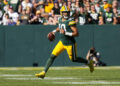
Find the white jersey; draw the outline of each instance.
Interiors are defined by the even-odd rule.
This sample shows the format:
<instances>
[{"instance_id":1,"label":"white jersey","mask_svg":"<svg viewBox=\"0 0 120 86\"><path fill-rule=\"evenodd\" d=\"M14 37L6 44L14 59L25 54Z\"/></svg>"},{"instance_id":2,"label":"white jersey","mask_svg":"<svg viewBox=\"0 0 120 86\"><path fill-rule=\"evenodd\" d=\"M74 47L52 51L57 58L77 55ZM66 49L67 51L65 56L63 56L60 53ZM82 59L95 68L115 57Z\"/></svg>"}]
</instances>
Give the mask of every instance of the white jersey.
<instances>
[{"instance_id":1,"label":"white jersey","mask_svg":"<svg viewBox=\"0 0 120 86\"><path fill-rule=\"evenodd\" d=\"M98 14L99 12L100 14L100 7L96 6L95 7L95 8Z\"/></svg>"},{"instance_id":2,"label":"white jersey","mask_svg":"<svg viewBox=\"0 0 120 86\"><path fill-rule=\"evenodd\" d=\"M5 15L4 13L2 21L3 25L8 25L9 19L6 18Z\"/></svg>"},{"instance_id":3,"label":"white jersey","mask_svg":"<svg viewBox=\"0 0 120 86\"><path fill-rule=\"evenodd\" d=\"M19 17L19 14L17 12L9 13L11 12L7 13L10 15L8 16L12 18L14 22L18 22L17 21Z\"/></svg>"},{"instance_id":4,"label":"white jersey","mask_svg":"<svg viewBox=\"0 0 120 86\"><path fill-rule=\"evenodd\" d=\"M2 14L2 10L0 10L0 18L2 18L3 12Z\"/></svg>"},{"instance_id":5,"label":"white jersey","mask_svg":"<svg viewBox=\"0 0 120 86\"><path fill-rule=\"evenodd\" d=\"M27 7L32 8L32 3L27 3L24 1L20 4L22 5L22 9L26 9Z\"/></svg>"},{"instance_id":6,"label":"white jersey","mask_svg":"<svg viewBox=\"0 0 120 86\"><path fill-rule=\"evenodd\" d=\"M10 3L13 4L17 4L19 0L10 0Z\"/></svg>"}]
</instances>

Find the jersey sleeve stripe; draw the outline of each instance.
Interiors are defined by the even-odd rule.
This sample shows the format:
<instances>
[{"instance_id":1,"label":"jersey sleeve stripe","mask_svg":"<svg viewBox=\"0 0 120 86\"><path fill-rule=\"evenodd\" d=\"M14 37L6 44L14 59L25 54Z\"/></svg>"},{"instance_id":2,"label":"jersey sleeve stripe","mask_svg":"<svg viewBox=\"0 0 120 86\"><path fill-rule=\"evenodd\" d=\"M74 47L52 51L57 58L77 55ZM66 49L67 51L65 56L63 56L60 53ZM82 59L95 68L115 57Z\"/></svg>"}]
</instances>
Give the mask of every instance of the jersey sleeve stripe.
<instances>
[{"instance_id":1,"label":"jersey sleeve stripe","mask_svg":"<svg viewBox=\"0 0 120 86\"><path fill-rule=\"evenodd\" d=\"M70 23L69 21L69 25L73 25L77 23L75 21L71 21Z\"/></svg>"}]
</instances>

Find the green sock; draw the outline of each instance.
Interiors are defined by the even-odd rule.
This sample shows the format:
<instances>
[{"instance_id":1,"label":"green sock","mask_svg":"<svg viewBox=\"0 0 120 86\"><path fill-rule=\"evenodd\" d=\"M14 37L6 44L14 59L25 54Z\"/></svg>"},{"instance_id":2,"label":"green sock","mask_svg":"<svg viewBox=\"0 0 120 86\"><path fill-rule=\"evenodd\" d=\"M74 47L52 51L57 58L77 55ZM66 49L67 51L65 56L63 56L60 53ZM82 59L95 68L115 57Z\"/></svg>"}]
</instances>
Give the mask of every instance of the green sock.
<instances>
[{"instance_id":1,"label":"green sock","mask_svg":"<svg viewBox=\"0 0 120 86\"><path fill-rule=\"evenodd\" d=\"M49 59L48 59L46 64L45 67L44 71L47 72L49 68L53 63L56 57L55 55L51 55Z\"/></svg>"},{"instance_id":2,"label":"green sock","mask_svg":"<svg viewBox=\"0 0 120 86\"><path fill-rule=\"evenodd\" d=\"M75 61L72 62L84 63L87 64L89 62L87 60L81 57L77 57Z\"/></svg>"}]
</instances>

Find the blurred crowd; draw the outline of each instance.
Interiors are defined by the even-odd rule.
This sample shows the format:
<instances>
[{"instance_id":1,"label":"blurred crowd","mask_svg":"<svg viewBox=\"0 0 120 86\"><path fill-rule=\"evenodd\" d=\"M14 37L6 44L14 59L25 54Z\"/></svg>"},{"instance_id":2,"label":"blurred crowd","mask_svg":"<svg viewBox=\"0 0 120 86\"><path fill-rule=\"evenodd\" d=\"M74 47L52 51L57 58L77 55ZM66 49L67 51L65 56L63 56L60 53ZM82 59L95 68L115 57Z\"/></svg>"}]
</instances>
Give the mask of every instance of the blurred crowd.
<instances>
[{"instance_id":1,"label":"blurred crowd","mask_svg":"<svg viewBox=\"0 0 120 86\"><path fill-rule=\"evenodd\" d=\"M58 24L58 20L61 15L60 14L60 9L63 5L67 5L70 9L70 14L69 16L70 18L75 20L78 25L93 24L103 25L104 24L120 24L120 1L118 0L0 0L0 25L24 25L33 24L50 25L56 25Z\"/></svg>"}]
</instances>

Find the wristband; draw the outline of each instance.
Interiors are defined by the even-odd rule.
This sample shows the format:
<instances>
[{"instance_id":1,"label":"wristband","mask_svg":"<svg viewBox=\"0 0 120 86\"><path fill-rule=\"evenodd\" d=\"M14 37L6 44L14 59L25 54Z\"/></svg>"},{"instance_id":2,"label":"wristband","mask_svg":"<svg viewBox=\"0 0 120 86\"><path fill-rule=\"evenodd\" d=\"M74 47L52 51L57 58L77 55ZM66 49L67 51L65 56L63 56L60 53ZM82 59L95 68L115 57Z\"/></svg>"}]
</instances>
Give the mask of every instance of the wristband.
<instances>
[{"instance_id":1,"label":"wristband","mask_svg":"<svg viewBox=\"0 0 120 86\"><path fill-rule=\"evenodd\" d=\"M70 32L65 32L65 35L70 36L72 36L72 33Z\"/></svg>"},{"instance_id":2,"label":"wristband","mask_svg":"<svg viewBox=\"0 0 120 86\"><path fill-rule=\"evenodd\" d=\"M57 32L55 28L55 30L51 31L55 33Z\"/></svg>"}]
</instances>

